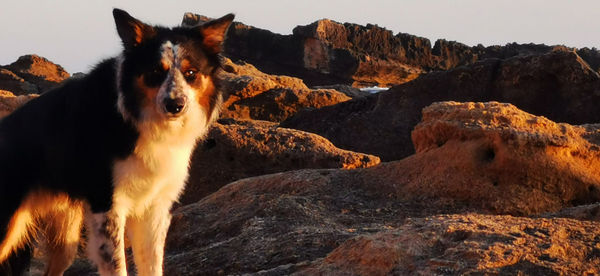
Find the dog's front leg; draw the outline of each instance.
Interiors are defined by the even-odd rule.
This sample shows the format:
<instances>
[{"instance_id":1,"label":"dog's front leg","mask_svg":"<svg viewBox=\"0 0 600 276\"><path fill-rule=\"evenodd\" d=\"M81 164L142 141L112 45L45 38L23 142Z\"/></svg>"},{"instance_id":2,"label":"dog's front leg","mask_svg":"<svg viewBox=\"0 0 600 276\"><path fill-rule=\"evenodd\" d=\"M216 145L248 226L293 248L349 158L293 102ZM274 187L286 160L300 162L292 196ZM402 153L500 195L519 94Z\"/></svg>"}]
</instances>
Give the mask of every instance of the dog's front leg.
<instances>
[{"instance_id":1,"label":"dog's front leg","mask_svg":"<svg viewBox=\"0 0 600 276\"><path fill-rule=\"evenodd\" d=\"M86 220L87 228L87 234L89 238L87 249L89 257L97 266L99 274L103 276L107 275L114 276L127 276L126 265L126 261L124 247L124 240L125 216L116 213L112 210L105 213L92 213L88 215Z\"/></svg>"},{"instance_id":2,"label":"dog's front leg","mask_svg":"<svg viewBox=\"0 0 600 276\"><path fill-rule=\"evenodd\" d=\"M163 276L163 261L165 240L170 223L171 216L169 211L172 203L165 200L164 202L154 204L140 216L136 216L132 217L127 220L127 226L128 236L132 246L135 264L137 269L138 275L159 276Z\"/></svg>"}]
</instances>

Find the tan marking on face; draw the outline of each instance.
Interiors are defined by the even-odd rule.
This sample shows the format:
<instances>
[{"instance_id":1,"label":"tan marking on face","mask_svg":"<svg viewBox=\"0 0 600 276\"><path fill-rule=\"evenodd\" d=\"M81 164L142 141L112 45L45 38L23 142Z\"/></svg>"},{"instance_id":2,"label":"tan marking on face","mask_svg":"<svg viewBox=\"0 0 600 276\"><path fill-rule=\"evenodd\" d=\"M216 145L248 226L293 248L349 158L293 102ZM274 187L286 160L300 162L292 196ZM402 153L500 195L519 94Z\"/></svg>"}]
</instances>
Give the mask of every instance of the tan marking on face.
<instances>
[{"instance_id":1,"label":"tan marking on face","mask_svg":"<svg viewBox=\"0 0 600 276\"><path fill-rule=\"evenodd\" d=\"M216 93L216 88L214 83L211 77L202 74L198 74L196 81L191 85L196 89L197 93L197 102L203 107L204 107L207 112L210 112L212 107L211 104L211 99L213 99Z\"/></svg>"},{"instance_id":2,"label":"tan marking on face","mask_svg":"<svg viewBox=\"0 0 600 276\"><path fill-rule=\"evenodd\" d=\"M192 65L188 59L183 59L180 64L180 71L182 72L186 72L186 71L191 69L195 69Z\"/></svg>"},{"instance_id":3,"label":"tan marking on face","mask_svg":"<svg viewBox=\"0 0 600 276\"><path fill-rule=\"evenodd\" d=\"M169 71L170 67L170 66L169 62L165 60L161 60L161 64L160 65L162 70L165 72Z\"/></svg>"}]
</instances>

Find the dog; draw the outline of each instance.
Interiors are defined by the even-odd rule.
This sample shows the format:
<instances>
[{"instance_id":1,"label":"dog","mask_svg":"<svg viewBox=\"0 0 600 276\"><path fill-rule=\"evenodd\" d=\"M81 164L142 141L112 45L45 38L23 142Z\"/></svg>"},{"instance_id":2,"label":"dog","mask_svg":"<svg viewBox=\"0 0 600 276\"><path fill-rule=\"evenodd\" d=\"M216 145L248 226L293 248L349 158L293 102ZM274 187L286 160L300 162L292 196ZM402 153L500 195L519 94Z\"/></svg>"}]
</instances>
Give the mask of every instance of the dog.
<instances>
[{"instance_id":1,"label":"dog","mask_svg":"<svg viewBox=\"0 0 600 276\"><path fill-rule=\"evenodd\" d=\"M190 156L198 141L205 136L210 125L217 119L223 96L215 77L220 67L220 54L227 30L234 18L232 13L196 26L168 28L146 24L119 9L113 9L118 34L122 40L123 50L120 56L102 61L85 77L73 79L29 102L0 121L0 264L0 275L21 275L28 267L32 253L33 242L45 244L48 260L45 275L62 275L71 264L76 254L83 226L87 240L87 253L101 275L127 275L125 248L125 234L130 242L138 275L162 275L164 244L171 217L170 209L183 190L188 174Z\"/></svg>"}]
</instances>

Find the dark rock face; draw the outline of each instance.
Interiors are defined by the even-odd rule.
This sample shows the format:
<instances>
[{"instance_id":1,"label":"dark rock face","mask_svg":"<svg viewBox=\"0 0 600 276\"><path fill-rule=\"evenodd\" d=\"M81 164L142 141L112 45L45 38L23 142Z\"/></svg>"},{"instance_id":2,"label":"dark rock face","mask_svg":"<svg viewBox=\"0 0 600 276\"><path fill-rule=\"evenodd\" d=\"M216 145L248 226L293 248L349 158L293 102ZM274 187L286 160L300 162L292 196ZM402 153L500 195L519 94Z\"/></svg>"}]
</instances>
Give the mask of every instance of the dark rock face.
<instances>
[{"instance_id":1,"label":"dark rock face","mask_svg":"<svg viewBox=\"0 0 600 276\"><path fill-rule=\"evenodd\" d=\"M313 109L336 104L351 99L347 95L332 89L309 89L301 79L285 76L271 75L261 72L251 65L244 62L235 63L228 59L224 59L223 64L224 69L219 75L222 88L227 95L221 113L221 118L253 119L280 122L295 114L302 109Z\"/></svg>"},{"instance_id":2,"label":"dark rock face","mask_svg":"<svg viewBox=\"0 0 600 276\"><path fill-rule=\"evenodd\" d=\"M514 43L503 46L495 46L485 47L480 45L472 47L453 41L437 40L432 47L428 39L402 33L395 35L390 31L375 25L364 26L348 23L343 24L326 19L311 24L294 28L292 35L282 35L238 23L233 24L230 28L229 35L225 48L225 54L234 60L241 59L253 64L262 71L271 74L283 74L301 78L310 86L336 84L351 84L355 86L369 86L373 85L390 86L404 83L413 80L421 75L432 71L447 70L490 58L506 59L512 57L547 53L558 47L552 46L529 44L521 45ZM600 53L595 49L585 48L577 51L596 71L600 66ZM183 21L183 25L194 25L207 19L204 17L187 13Z\"/></svg>"},{"instance_id":3,"label":"dark rock face","mask_svg":"<svg viewBox=\"0 0 600 276\"><path fill-rule=\"evenodd\" d=\"M385 161L401 159L414 153L410 137L411 131L421 118L421 108L437 101L496 101L512 103L522 110L538 115L545 116L555 121L576 124L600 122L600 109L595 105L600 99L600 75L594 70L574 52L558 49L556 51L542 55L519 56L503 60L499 59L488 59L466 66L443 72L432 72L413 81L393 88L387 91L316 110L304 111L280 124L284 127L294 128L316 133L325 137L341 148L377 155Z\"/></svg>"},{"instance_id":4,"label":"dark rock face","mask_svg":"<svg viewBox=\"0 0 600 276\"><path fill-rule=\"evenodd\" d=\"M20 95L31 94L39 93L37 86L28 82L8 69L0 68L0 89L11 92L16 95Z\"/></svg>"}]
</instances>

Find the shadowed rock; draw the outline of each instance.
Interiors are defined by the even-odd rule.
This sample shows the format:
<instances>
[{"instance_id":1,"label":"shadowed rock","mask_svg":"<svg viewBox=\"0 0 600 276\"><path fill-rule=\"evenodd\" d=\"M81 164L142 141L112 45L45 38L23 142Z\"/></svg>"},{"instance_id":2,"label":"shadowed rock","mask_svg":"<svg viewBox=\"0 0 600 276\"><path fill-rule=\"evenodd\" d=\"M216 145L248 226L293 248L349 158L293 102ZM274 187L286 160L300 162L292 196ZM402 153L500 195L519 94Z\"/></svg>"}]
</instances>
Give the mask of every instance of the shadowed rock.
<instances>
[{"instance_id":1,"label":"shadowed rock","mask_svg":"<svg viewBox=\"0 0 600 276\"><path fill-rule=\"evenodd\" d=\"M252 65L242 62L235 63L225 58L223 68L219 76L224 90L227 94L221 114L221 118L254 119L278 122L284 120L302 110L307 108L312 109L336 104L351 99L345 94L332 89L309 89L301 79L285 76L270 75L259 71Z\"/></svg>"},{"instance_id":2,"label":"shadowed rock","mask_svg":"<svg viewBox=\"0 0 600 276\"><path fill-rule=\"evenodd\" d=\"M190 179L180 202L184 204L195 202L215 191L226 184L242 178L293 170L312 168L340 168L351 169L369 167L379 164L379 157L352 152L336 148L327 140L317 135L290 129L278 128L274 123L258 121L245 121L221 120L212 129L204 143L197 148L193 157L190 169Z\"/></svg>"},{"instance_id":3,"label":"shadowed rock","mask_svg":"<svg viewBox=\"0 0 600 276\"><path fill-rule=\"evenodd\" d=\"M11 93L16 95L35 94L39 93L37 86L26 81L11 71L7 69L0 68L0 89L6 91L10 91Z\"/></svg>"},{"instance_id":4,"label":"shadowed rock","mask_svg":"<svg viewBox=\"0 0 600 276\"><path fill-rule=\"evenodd\" d=\"M548 53L558 48L569 49L563 46L548 46L541 44L519 44L513 43L502 46L485 47L481 45L471 47L458 42L439 39L433 45L428 39L404 33L394 34L384 28L371 24L365 26L349 23L340 23L327 19L323 19L310 24L294 28L292 35L283 35L239 23L233 23L228 32L228 40L225 46L225 54L235 60L244 60L253 64L263 71L270 74L283 74L301 78L310 86L336 84L352 84L356 86L388 86L406 83L428 72L451 69L490 58L505 59L517 56L537 55ZM584 48L576 51L597 71L600 64L600 53L595 49ZM206 17L189 13L184 16L183 25L194 25L206 21Z\"/></svg>"},{"instance_id":5,"label":"shadowed rock","mask_svg":"<svg viewBox=\"0 0 600 276\"><path fill-rule=\"evenodd\" d=\"M436 72L425 75L416 80L377 94L355 99L329 107L302 112L282 123L283 127L299 129L322 135L339 147L355 151L369 153L379 156L386 161L401 159L415 152L409 134L421 118L421 109L434 102L450 100L459 101L496 101L512 103L522 110L538 115L545 116L555 121L576 124L600 122L600 111L595 104L600 101L600 76L593 70L574 52L558 50L549 54L510 58L505 60L491 59L444 72Z\"/></svg>"}]
</instances>

